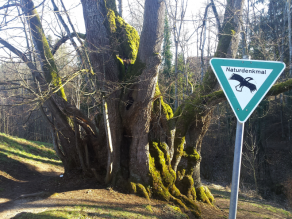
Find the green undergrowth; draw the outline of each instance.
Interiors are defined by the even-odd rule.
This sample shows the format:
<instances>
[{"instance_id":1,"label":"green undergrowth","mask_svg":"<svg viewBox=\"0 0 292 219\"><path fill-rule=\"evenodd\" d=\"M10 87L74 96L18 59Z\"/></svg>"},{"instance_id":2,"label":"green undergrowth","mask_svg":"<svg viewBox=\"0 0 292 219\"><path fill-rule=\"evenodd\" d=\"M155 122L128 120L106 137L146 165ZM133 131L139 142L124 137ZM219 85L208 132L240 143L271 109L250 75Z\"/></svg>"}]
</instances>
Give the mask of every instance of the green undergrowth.
<instances>
[{"instance_id":1,"label":"green undergrowth","mask_svg":"<svg viewBox=\"0 0 292 219\"><path fill-rule=\"evenodd\" d=\"M38 142L31 141L20 138L15 137L1 133L0 134L0 163L12 162L12 160L23 161L29 163L35 163L35 164L39 163L52 165L60 167L62 166L62 164L55 152L52 145L48 143Z\"/></svg>"},{"instance_id":2,"label":"green undergrowth","mask_svg":"<svg viewBox=\"0 0 292 219\"><path fill-rule=\"evenodd\" d=\"M14 218L19 219L39 219L70 218L74 219L99 218L142 218L161 218L158 216L156 216L152 209L157 211L156 207L149 205L145 206L147 207L143 206L134 208L129 207L125 208L120 207L94 206L85 206L65 207L61 209L57 209L46 211L39 213L29 213L25 212L15 216ZM160 207L163 212L164 216L163 218L188 218L187 214L184 214L179 210L175 207L170 205L165 205Z\"/></svg>"}]
</instances>

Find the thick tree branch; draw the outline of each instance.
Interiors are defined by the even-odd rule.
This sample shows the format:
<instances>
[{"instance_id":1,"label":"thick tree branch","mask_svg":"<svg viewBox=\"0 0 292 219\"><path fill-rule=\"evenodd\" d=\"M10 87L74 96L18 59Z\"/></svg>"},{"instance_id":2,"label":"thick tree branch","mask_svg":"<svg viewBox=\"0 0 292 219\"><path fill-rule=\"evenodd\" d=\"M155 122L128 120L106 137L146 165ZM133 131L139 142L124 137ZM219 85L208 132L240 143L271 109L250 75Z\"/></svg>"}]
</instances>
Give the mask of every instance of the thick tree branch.
<instances>
[{"instance_id":1,"label":"thick tree branch","mask_svg":"<svg viewBox=\"0 0 292 219\"><path fill-rule=\"evenodd\" d=\"M266 95L267 96L273 96L283 93L292 89L292 79L290 79L284 82L280 83L279 83L273 86L272 87Z\"/></svg>"},{"instance_id":2,"label":"thick tree branch","mask_svg":"<svg viewBox=\"0 0 292 219\"><path fill-rule=\"evenodd\" d=\"M195 118L197 110L194 108L201 109L201 113L206 110L210 109L219 103L226 101L226 98L223 91L221 90L222 91L217 91L205 96L200 97L196 100L192 100L192 98L190 98L181 106L188 109L192 108L192 106L195 110L190 110L184 111L184 113L180 115L180 116L184 116L190 118ZM286 92L292 89L292 79L288 79L290 80L273 85L271 89L268 92L265 97L271 96L275 96L282 93ZM192 121L186 120L185 124L187 128L188 124L194 122ZM174 115L179 116L180 109L178 109ZM202 103L200 104L194 104L194 102L198 103ZM197 107L193 107L194 105Z\"/></svg>"},{"instance_id":3,"label":"thick tree branch","mask_svg":"<svg viewBox=\"0 0 292 219\"><path fill-rule=\"evenodd\" d=\"M272 87L268 92L265 97L271 96L275 96L288 91L292 89L292 79L290 79L284 82L278 83L272 86ZM202 99L206 102L207 108L211 108L221 102L225 101L226 99L226 98L222 90L220 91L218 91L206 96L202 97Z\"/></svg>"},{"instance_id":4,"label":"thick tree branch","mask_svg":"<svg viewBox=\"0 0 292 219\"><path fill-rule=\"evenodd\" d=\"M146 0L145 3L144 20L143 27L141 35L138 56L141 62L146 63L147 59L155 54L159 54L161 49L161 44L163 40L163 33L164 27L163 29L164 23L160 20L164 20L165 7L165 3L163 1L155 0Z\"/></svg>"}]
</instances>

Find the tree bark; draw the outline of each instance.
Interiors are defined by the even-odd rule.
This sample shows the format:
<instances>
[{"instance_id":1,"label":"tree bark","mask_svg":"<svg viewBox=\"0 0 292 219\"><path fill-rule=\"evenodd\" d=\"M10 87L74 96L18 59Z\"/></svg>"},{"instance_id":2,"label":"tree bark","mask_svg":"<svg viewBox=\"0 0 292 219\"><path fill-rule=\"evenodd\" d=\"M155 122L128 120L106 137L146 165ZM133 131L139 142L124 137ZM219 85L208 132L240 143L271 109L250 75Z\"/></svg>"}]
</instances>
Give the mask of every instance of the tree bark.
<instances>
[{"instance_id":1,"label":"tree bark","mask_svg":"<svg viewBox=\"0 0 292 219\"><path fill-rule=\"evenodd\" d=\"M136 88L139 91L136 98L136 106L135 113L132 118L134 122L133 122L131 127L132 141L130 148L130 176L138 182L145 182L149 181L148 175L149 173L149 142L148 137L151 115L152 103L158 78L158 69L160 62L160 57L159 55L163 38L163 31L165 7L164 2L157 0L149 0L145 2L144 22L142 30L138 55L138 61L144 63L145 63L145 68L138 80L139 82ZM156 34L152 34L154 30Z\"/></svg>"},{"instance_id":2,"label":"tree bark","mask_svg":"<svg viewBox=\"0 0 292 219\"><path fill-rule=\"evenodd\" d=\"M114 85L118 80L118 75L119 75L117 62L114 58L110 40L110 33L105 24L108 14L105 1L101 0L96 1L94 0L82 0L83 11L86 28L86 37L90 53L90 61L97 79L96 89L101 90L101 86L105 86L103 92L107 93L108 116L111 127L111 136L115 136L112 140L113 150L112 155L113 159L112 170L112 174L115 175L119 171L120 167L119 160L120 162L120 153L119 155L121 139L121 119L118 111L119 107L119 102L120 90L116 91Z\"/></svg>"}]
</instances>

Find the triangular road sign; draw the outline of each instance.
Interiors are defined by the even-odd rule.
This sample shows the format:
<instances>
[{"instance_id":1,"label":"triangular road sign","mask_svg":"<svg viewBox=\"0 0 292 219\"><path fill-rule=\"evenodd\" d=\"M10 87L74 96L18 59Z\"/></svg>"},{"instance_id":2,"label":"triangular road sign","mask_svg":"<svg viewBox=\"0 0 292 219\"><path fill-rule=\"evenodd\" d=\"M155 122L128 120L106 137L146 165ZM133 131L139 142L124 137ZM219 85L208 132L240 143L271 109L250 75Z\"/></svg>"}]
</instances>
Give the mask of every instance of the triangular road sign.
<instances>
[{"instance_id":1,"label":"triangular road sign","mask_svg":"<svg viewBox=\"0 0 292 219\"><path fill-rule=\"evenodd\" d=\"M264 97L274 83L284 70L286 66L284 62L266 61L253 60L243 59L233 59L213 58L210 60L210 64L227 98L227 99L237 118L242 123L246 121Z\"/></svg>"}]
</instances>

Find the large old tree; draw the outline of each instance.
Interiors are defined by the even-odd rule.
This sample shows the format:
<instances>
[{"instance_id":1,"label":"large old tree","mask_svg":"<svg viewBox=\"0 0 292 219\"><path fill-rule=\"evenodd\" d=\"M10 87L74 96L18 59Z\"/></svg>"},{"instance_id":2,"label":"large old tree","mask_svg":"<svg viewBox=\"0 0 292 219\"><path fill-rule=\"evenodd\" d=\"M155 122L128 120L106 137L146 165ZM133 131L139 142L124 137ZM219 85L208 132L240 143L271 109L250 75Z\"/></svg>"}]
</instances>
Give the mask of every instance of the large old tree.
<instances>
[{"instance_id":1,"label":"large old tree","mask_svg":"<svg viewBox=\"0 0 292 219\"><path fill-rule=\"evenodd\" d=\"M30 28L34 44L41 61L41 67L37 68L27 56L4 39L0 38L0 43L17 55L26 63L32 74L35 81L34 89L40 103L48 109L49 113L40 108L52 131L52 138L56 152L64 164L66 174L73 174L82 173L112 185L118 184L148 198L150 196L174 202L186 209L190 209L196 216L200 216L200 211L196 205L196 199L211 204L214 199L207 187L202 186L200 178L201 144L210 123L213 107L220 102L225 100L222 92L218 90L218 84L212 71L208 70L203 81L175 112L163 100L163 95L159 92L158 78L161 44L163 40L163 31L165 7L164 1L158 0L145 0L143 29L140 37L135 29L126 23L117 13L115 0L81 0L86 28L86 35L74 32L70 33L60 14L57 15L69 35L61 39L51 50L44 34L39 17L32 0L22 0L17 4L6 4L0 8L17 7L25 14ZM239 41L241 17L243 5L243 0L228 0L224 16L224 20L220 27L218 48L215 57L235 57ZM102 99L103 110L93 121L83 115L81 111L68 103L63 86L65 82L78 74L82 74L88 85L88 90ZM61 44L70 39L74 46L74 38L79 40L82 46L75 49L83 63L83 69L63 79L59 75L54 58L54 54ZM291 80L273 87L269 94L276 94L291 88ZM52 0L56 13L58 13L57 7Z\"/></svg>"}]
</instances>

